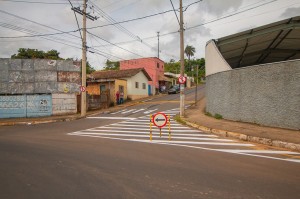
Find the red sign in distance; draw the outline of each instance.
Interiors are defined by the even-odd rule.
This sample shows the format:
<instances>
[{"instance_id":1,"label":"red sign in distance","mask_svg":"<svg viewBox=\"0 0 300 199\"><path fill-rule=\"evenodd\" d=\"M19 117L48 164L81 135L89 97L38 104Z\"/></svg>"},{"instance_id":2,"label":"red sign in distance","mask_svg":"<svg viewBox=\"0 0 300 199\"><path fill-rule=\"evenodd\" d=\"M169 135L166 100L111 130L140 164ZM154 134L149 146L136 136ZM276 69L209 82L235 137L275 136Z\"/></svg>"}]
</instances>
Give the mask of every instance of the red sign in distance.
<instances>
[{"instance_id":1,"label":"red sign in distance","mask_svg":"<svg viewBox=\"0 0 300 199\"><path fill-rule=\"evenodd\" d=\"M86 87L82 86L80 86L80 90L81 92L85 92L86 91Z\"/></svg>"},{"instance_id":2,"label":"red sign in distance","mask_svg":"<svg viewBox=\"0 0 300 199\"><path fill-rule=\"evenodd\" d=\"M159 113L161 112L157 113L154 115L153 114L152 121L154 125L160 128L164 127L167 123L167 116L163 113Z\"/></svg>"},{"instance_id":3,"label":"red sign in distance","mask_svg":"<svg viewBox=\"0 0 300 199\"><path fill-rule=\"evenodd\" d=\"M182 76L179 76L178 81L180 84L184 84L186 81L186 77Z\"/></svg>"}]
</instances>

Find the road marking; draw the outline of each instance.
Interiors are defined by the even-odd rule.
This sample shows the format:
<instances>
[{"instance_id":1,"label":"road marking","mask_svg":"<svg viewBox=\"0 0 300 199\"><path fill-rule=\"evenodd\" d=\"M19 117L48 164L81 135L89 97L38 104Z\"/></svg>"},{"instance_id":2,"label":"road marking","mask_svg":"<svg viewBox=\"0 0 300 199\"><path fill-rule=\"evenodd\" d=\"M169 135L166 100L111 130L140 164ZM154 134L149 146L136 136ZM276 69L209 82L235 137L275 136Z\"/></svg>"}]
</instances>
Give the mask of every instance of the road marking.
<instances>
[{"instance_id":1,"label":"road marking","mask_svg":"<svg viewBox=\"0 0 300 199\"><path fill-rule=\"evenodd\" d=\"M137 110L131 113L135 113L146 110L144 109L139 109Z\"/></svg>"},{"instance_id":2,"label":"road marking","mask_svg":"<svg viewBox=\"0 0 300 199\"><path fill-rule=\"evenodd\" d=\"M292 154L299 155L300 153L289 151L284 151L268 150L240 150L232 149L234 150L226 149L219 149L225 152L236 153L249 153L251 154L256 153L271 154Z\"/></svg>"},{"instance_id":3,"label":"road marking","mask_svg":"<svg viewBox=\"0 0 300 199\"><path fill-rule=\"evenodd\" d=\"M157 110L159 109L153 109L151 110L145 111L144 114L148 114Z\"/></svg>"},{"instance_id":4,"label":"road marking","mask_svg":"<svg viewBox=\"0 0 300 199\"><path fill-rule=\"evenodd\" d=\"M124 120L134 120L137 118L123 117L86 117L89 119L109 119Z\"/></svg>"},{"instance_id":5,"label":"road marking","mask_svg":"<svg viewBox=\"0 0 300 199\"><path fill-rule=\"evenodd\" d=\"M113 127L114 130L115 129L134 130L143 130L147 132L150 131L149 127L141 128L135 128ZM189 130L191 129L181 130L183 129L179 130L171 129L171 133L176 132L192 132L199 133L199 131L197 130ZM111 129L112 127L106 126L102 126L104 127L99 127L99 129L105 128L106 129ZM158 132L161 131L157 128L153 128L152 131ZM168 132L168 129L164 128L162 128L162 132ZM206 134L208 135L204 135L202 136L216 137L218 136L212 135ZM203 134L198 134L201 135Z\"/></svg>"},{"instance_id":6,"label":"road marking","mask_svg":"<svg viewBox=\"0 0 300 199\"><path fill-rule=\"evenodd\" d=\"M149 138L149 135L145 135L144 131L139 133L143 135L124 134L119 134L117 133L127 132L131 132L129 131L108 131L114 133L98 133L79 131L72 134L78 134L83 135L81 134L90 135L98 135L102 136L102 135L107 136L111 136L130 137L134 137ZM192 140L209 141L219 142L234 142L234 141L226 139L207 138L188 137L185 137L175 136L173 134L172 139L177 139ZM168 143L177 142L189 142L187 141L167 141ZM197 144L206 143L208 142L190 142L193 144ZM153 135L153 137L160 138L159 134L155 135ZM165 136L163 136L167 139L169 137ZM106 130L103 132L107 132ZM136 133L138 133L137 131Z\"/></svg>"},{"instance_id":7,"label":"road marking","mask_svg":"<svg viewBox=\"0 0 300 199\"><path fill-rule=\"evenodd\" d=\"M124 114L129 113L136 110L137 109L132 109L130 110L121 112L121 114Z\"/></svg>"},{"instance_id":8,"label":"road marking","mask_svg":"<svg viewBox=\"0 0 300 199\"><path fill-rule=\"evenodd\" d=\"M116 114L127 110L128 109L125 109L112 113L109 114Z\"/></svg>"},{"instance_id":9,"label":"road marking","mask_svg":"<svg viewBox=\"0 0 300 199\"><path fill-rule=\"evenodd\" d=\"M143 124L139 125L135 123L128 124L127 122L126 124L124 123L119 124L121 123L115 123L110 125L117 126L124 126L129 127L127 126L138 127L142 127L146 125ZM171 124L171 128L178 128L185 129L189 129L189 128L181 126L178 124ZM133 125L134 124L136 125Z\"/></svg>"}]
</instances>

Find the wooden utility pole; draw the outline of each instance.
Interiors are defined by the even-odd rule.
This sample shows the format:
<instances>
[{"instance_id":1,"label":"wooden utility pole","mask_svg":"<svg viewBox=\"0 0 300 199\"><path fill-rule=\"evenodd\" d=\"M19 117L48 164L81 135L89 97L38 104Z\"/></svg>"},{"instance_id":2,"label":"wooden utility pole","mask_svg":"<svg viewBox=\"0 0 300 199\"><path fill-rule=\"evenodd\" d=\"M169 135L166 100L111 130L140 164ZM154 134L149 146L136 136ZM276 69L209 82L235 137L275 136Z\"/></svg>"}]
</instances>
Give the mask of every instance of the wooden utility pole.
<instances>
[{"instance_id":1,"label":"wooden utility pole","mask_svg":"<svg viewBox=\"0 0 300 199\"><path fill-rule=\"evenodd\" d=\"M71 9L75 12L82 15L83 17L82 37L82 81L81 85L84 89L83 90L85 91L81 91L81 116L84 117L86 116L86 108L87 104L86 95L86 54L87 50L86 35L86 18L87 18L93 21L98 19L96 18L98 17L94 17L87 13L86 14L87 4L87 0L83 0L83 10L80 9L80 7L73 7L71 3L72 8Z\"/></svg>"},{"instance_id":2,"label":"wooden utility pole","mask_svg":"<svg viewBox=\"0 0 300 199\"><path fill-rule=\"evenodd\" d=\"M82 47L82 85L85 89L86 87L86 46L86 9L86 0L84 0L83 3L83 26L82 31L83 29ZM81 116L84 117L86 116L86 96L86 91L82 92L81 93Z\"/></svg>"},{"instance_id":3,"label":"wooden utility pole","mask_svg":"<svg viewBox=\"0 0 300 199\"><path fill-rule=\"evenodd\" d=\"M184 76L184 36L183 19L182 1L183 0L180 0L180 60L181 66L180 75L183 76ZM180 117L184 117L184 102L185 98L184 89L184 84L181 84L180 93Z\"/></svg>"}]
</instances>

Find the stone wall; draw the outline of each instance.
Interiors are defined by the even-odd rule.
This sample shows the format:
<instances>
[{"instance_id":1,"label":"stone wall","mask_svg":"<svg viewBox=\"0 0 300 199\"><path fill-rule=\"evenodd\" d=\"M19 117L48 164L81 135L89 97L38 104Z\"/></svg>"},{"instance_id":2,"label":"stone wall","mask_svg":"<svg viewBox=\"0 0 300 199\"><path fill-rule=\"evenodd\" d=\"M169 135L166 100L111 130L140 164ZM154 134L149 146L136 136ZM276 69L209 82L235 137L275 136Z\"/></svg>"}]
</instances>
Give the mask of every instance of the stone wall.
<instances>
[{"instance_id":1,"label":"stone wall","mask_svg":"<svg viewBox=\"0 0 300 199\"><path fill-rule=\"evenodd\" d=\"M55 115L75 113L77 112L77 105L76 94L79 93L81 82L80 62L76 62L64 60L27 59L14 59L0 58L0 118L31 117L37 117Z\"/></svg>"},{"instance_id":2,"label":"stone wall","mask_svg":"<svg viewBox=\"0 0 300 199\"><path fill-rule=\"evenodd\" d=\"M206 94L207 102L206 111L212 114L221 114L226 119L254 123L269 126L286 128L300 130L300 60L294 60L292 61L280 62L241 68L214 74L207 77L206 86Z\"/></svg>"},{"instance_id":3,"label":"stone wall","mask_svg":"<svg viewBox=\"0 0 300 199\"><path fill-rule=\"evenodd\" d=\"M2 58L0 61L0 94L25 94L48 93L72 93L79 92L80 82L81 82L80 67L80 63L71 61L63 60L54 60L34 59L36 60L28 59L14 59Z\"/></svg>"}]
</instances>

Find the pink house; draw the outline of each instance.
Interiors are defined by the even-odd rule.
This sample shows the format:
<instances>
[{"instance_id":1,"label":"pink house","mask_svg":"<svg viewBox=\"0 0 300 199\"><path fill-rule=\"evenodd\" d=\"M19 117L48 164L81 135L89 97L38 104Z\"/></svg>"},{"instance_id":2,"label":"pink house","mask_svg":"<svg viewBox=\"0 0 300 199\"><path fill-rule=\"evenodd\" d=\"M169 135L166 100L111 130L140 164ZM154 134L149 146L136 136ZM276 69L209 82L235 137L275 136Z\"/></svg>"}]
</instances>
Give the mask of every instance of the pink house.
<instances>
[{"instance_id":1,"label":"pink house","mask_svg":"<svg viewBox=\"0 0 300 199\"><path fill-rule=\"evenodd\" d=\"M158 58L154 57L150 57L148 58L144 58L128 60L120 61L120 70L126 69L139 68L144 68L149 75L151 77L152 81L148 81L148 94L154 94L159 91L158 90L161 85L164 85L164 83L166 79L164 76L164 62Z\"/></svg>"}]
</instances>

